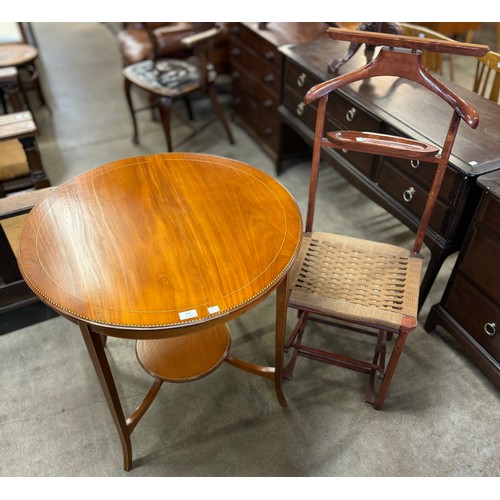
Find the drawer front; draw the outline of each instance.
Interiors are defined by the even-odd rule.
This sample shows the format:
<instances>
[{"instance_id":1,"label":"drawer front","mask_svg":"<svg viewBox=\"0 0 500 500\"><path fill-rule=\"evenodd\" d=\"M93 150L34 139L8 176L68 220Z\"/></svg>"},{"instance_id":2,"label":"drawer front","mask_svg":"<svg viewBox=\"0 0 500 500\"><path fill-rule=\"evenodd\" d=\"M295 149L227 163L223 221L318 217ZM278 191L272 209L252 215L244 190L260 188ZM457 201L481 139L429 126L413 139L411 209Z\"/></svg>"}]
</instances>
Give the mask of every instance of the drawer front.
<instances>
[{"instance_id":1,"label":"drawer front","mask_svg":"<svg viewBox=\"0 0 500 500\"><path fill-rule=\"evenodd\" d=\"M488 295L498 304L500 304L500 239L497 239L481 229L475 224L468 238L468 242L465 249L461 253L461 259L459 262L459 269L465 275Z\"/></svg>"},{"instance_id":2,"label":"drawer front","mask_svg":"<svg viewBox=\"0 0 500 500\"><path fill-rule=\"evenodd\" d=\"M321 82L290 62L289 60L285 59L284 70L284 84L295 94L301 96L302 99L308 91L314 86Z\"/></svg>"},{"instance_id":3,"label":"drawer front","mask_svg":"<svg viewBox=\"0 0 500 500\"><path fill-rule=\"evenodd\" d=\"M278 144L278 119L276 107L271 97L262 99L262 95L257 96L247 91L252 88L244 85L238 85L233 88L233 92L234 112L244 121L258 141L260 141L269 147L272 151L277 152Z\"/></svg>"},{"instance_id":4,"label":"drawer front","mask_svg":"<svg viewBox=\"0 0 500 500\"><path fill-rule=\"evenodd\" d=\"M314 132L315 128L317 108L317 104L315 103L307 105L303 102L303 96L286 85L284 89L283 98L283 105L299 120L308 128Z\"/></svg>"},{"instance_id":5,"label":"drawer front","mask_svg":"<svg viewBox=\"0 0 500 500\"><path fill-rule=\"evenodd\" d=\"M478 221L481 225L500 239L500 201L490 195L484 195L481 201L479 212Z\"/></svg>"},{"instance_id":6,"label":"drawer front","mask_svg":"<svg viewBox=\"0 0 500 500\"><path fill-rule=\"evenodd\" d=\"M289 87L285 87L283 99L284 106L298 119L314 132L316 125L317 104L305 105L301 96L293 92ZM337 149L335 150L349 161L354 167L363 172L366 176L370 176L373 162L373 156L369 154ZM339 130L339 125L333 121L327 116L325 127L325 132L330 131Z\"/></svg>"},{"instance_id":7,"label":"drawer front","mask_svg":"<svg viewBox=\"0 0 500 500\"><path fill-rule=\"evenodd\" d=\"M446 311L453 316L456 321L487 351L494 357L496 361L500 361L500 308L483 294L465 278L459 273L455 273L451 280L444 298L443 299L443 305Z\"/></svg>"},{"instance_id":8,"label":"drawer front","mask_svg":"<svg viewBox=\"0 0 500 500\"><path fill-rule=\"evenodd\" d=\"M239 78L233 79L233 90L237 93L241 93L243 91L246 95L251 96L252 101L252 105L255 109L262 110L265 112L273 112L277 115L277 110L279 103L279 96L251 76L243 73ZM234 99L236 105L238 105L237 99Z\"/></svg>"},{"instance_id":9,"label":"drawer front","mask_svg":"<svg viewBox=\"0 0 500 500\"><path fill-rule=\"evenodd\" d=\"M339 124L341 129L371 132L379 132L381 127L381 121L368 114L362 110L356 105L336 92L335 92L329 96L327 111L327 113L331 119Z\"/></svg>"},{"instance_id":10,"label":"drawer front","mask_svg":"<svg viewBox=\"0 0 500 500\"><path fill-rule=\"evenodd\" d=\"M275 63L280 56L280 54L277 47L266 40L254 32L250 29L243 25L232 26L230 30L230 37L231 41L238 43L239 46L244 46L251 47L252 49L259 58L271 64Z\"/></svg>"},{"instance_id":11,"label":"drawer front","mask_svg":"<svg viewBox=\"0 0 500 500\"><path fill-rule=\"evenodd\" d=\"M281 54L277 53L272 61L263 58L250 46L246 46L236 43L232 43L230 49L230 53L232 73L234 79L241 78L241 75L250 74L258 81L277 95L279 94L281 84L280 67L282 59Z\"/></svg>"},{"instance_id":12,"label":"drawer front","mask_svg":"<svg viewBox=\"0 0 500 500\"><path fill-rule=\"evenodd\" d=\"M381 125L381 121L373 117L362 110L345 98L336 92L329 96L327 111L328 118L333 121L339 124L335 130L343 129L372 132L379 132ZM285 63L285 77L284 81L286 86L295 94L302 97L306 94L309 89L320 82L309 75L298 67L287 61Z\"/></svg>"},{"instance_id":13,"label":"drawer front","mask_svg":"<svg viewBox=\"0 0 500 500\"><path fill-rule=\"evenodd\" d=\"M398 204L402 207L408 209L411 213L420 218L424 210L428 195L428 191L423 188L412 179L408 177L394 167L387 159L383 159L377 168L376 181L384 191L393 197ZM451 207L446 205L438 199L435 206L429 225L440 234L446 237L446 230L449 224L449 220L451 216Z\"/></svg>"},{"instance_id":14,"label":"drawer front","mask_svg":"<svg viewBox=\"0 0 500 500\"><path fill-rule=\"evenodd\" d=\"M412 178L428 190L431 188L435 173L437 168L437 164L415 160L411 160L399 158L391 158L391 161L397 165L399 170L403 171L407 176ZM446 171L440 191L439 198L446 202L453 203L457 196L464 175L462 175L448 167Z\"/></svg>"}]
</instances>

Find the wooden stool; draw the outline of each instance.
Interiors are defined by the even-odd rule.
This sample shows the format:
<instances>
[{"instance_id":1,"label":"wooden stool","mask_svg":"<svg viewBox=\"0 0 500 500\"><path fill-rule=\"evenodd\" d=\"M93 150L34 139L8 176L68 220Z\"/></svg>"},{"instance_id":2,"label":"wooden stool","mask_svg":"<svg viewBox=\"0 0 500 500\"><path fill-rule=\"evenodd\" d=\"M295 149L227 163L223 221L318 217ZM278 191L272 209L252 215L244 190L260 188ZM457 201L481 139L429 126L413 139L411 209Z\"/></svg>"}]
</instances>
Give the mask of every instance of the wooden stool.
<instances>
[{"instance_id":1,"label":"wooden stool","mask_svg":"<svg viewBox=\"0 0 500 500\"><path fill-rule=\"evenodd\" d=\"M0 197L5 197L5 193L34 187L36 189L50 187L50 182L47 177L42 162L36 139L37 128L32 115L28 110L23 112L0 116Z\"/></svg>"},{"instance_id":2,"label":"wooden stool","mask_svg":"<svg viewBox=\"0 0 500 500\"><path fill-rule=\"evenodd\" d=\"M34 47L30 45L22 43L8 43L4 44L0 44L0 69L10 67L14 67L19 71L18 80L20 89L23 94L26 101L27 109L32 110L25 92L25 90L35 90L39 97L41 104L46 107L50 111L48 106L40 83L39 74L35 61L38 56L38 50ZM21 72L27 72L27 79L22 79ZM14 110L19 112L19 108Z\"/></svg>"},{"instance_id":3,"label":"wooden stool","mask_svg":"<svg viewBox=\"0 0 500 500\"><path fill-rule=\"evenodd\" d=\"M151 375L157 379L170 382L188 382L202 378L211 373L223 363L228 354L231 342L229 329L225 323L212 328L203 330L197 333L156 340L137 340L136 345L136 353L141 366Z\"/></svg>"},{"instance_id":4,"label":"wooden stool","mask_svg":"<svg viewBox=\"0 0 500 500\"><path fill-rule=\"evenodd\" d=\"M7 101L11 102L12 106L15 111L21 111L23 107L19 97L20 92L25 97L19 82L19 76L17 68L11 65L10 67L0 68L0 97L5 115L8 113ZM26 106L28 106L28 102L25 100Z\"/></svg>"}]
</instances>

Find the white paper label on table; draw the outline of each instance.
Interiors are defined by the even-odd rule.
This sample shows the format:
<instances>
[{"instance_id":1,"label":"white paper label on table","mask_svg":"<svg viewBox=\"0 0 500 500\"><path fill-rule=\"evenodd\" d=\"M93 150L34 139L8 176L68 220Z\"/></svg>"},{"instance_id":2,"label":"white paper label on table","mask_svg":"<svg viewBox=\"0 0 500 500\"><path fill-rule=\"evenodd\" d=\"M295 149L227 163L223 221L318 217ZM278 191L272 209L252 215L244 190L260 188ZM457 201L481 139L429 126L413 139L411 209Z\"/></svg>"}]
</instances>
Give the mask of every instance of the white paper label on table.
<instances>
[{"instance_id":1,"label":"white paper label on table","mask_svg":"<svg viewBox=\"0 0 500 500\"><path fill-rule=\"evenodd\" d=\"M190 310L182 312L179 313L179 318L182 320L194 318L198 316L198 314L196 310L194 309L195 310Z\"/></svg>"}]
</instances>

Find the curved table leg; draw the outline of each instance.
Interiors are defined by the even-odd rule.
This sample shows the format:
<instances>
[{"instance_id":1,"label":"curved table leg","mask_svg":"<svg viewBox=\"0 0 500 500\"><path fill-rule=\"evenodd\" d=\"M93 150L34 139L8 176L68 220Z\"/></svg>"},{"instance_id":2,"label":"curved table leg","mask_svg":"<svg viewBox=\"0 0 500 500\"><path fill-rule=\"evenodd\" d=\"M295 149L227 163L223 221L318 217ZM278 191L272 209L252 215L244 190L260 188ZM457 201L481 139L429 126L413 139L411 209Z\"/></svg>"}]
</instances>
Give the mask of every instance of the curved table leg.
<instances>
[{"instance_id":1,"label":"curved table leg","mask_svg":"<svg viewBox=\"0 0 500 500\"><path fill-rule=\"evenodd\" d=\"M288 277L286 276L276 289L276 319L275 342L275 367L262 366L247 362L232 355L228 354L225 360L228 363L238 368L274 381L276 395L281 406L286 407L287 405L283 390L283 370L284 348L286 329L287 306L288 298Z\"/></svg>"},{"instance_id":2,"label":"curved table leg","mask_svg":"<svg viewBox=\"0 0 500 500\"><path fill-rule=\"evenodd\" d=\"M284 350L287 319L289 283L288 274L287 274L278 286L276 290L276 327L275 350L275 371L274 378L276 395L282 407L286 407L287 405L283 390L283 370Z\"/></svg>"},{"instance_id":3,"label":"curved table leg","mask_svg":"<svg viewBox=\"0 0 500 500\"><path fill-rule=\"evenodd\" d=\"M125 418L111 370L106 356L100 334L92 332L89 325L79 321L79 326L95 370L121 441L124 460L124 468L127 472L131 469L132 461L132 449L130 437L131 432L128 427Z\"/></svg>"}]
</instances>

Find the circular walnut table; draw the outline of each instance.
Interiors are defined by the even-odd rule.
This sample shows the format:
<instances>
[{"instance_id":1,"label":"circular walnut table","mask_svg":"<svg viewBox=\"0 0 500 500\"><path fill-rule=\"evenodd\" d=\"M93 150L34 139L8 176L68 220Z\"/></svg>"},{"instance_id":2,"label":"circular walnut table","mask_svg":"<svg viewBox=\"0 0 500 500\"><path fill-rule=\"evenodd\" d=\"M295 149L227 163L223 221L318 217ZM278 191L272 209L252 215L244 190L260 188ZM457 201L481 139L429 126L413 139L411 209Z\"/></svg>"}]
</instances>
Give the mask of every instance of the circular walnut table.
<instances>
[{"instance_id":1,"label":"circular walnut table","mask_svg":"<svg viewBox=\"0 0 500 500\"><path fill-rule=\"evenodd\" d=\"M301 242L302 228L300 212L289 192L267 174L241 162L209 155L170 153L119 160L89 171L58 187L32 210L22 231L19 247L19 264L25 280L42 300L65 317L78 323L122 442L125 469L129 470L132 463L130 434L155 397L163 381L184 382L203 377L217 368L223 361L273 381L279 402L286 405L282 389L282 367L288 285L287 276ZM276 289L276 342L274 367L250 364L229 354L230 336L226 323L262 301ZM136 352L140 363L156 380L143 401L129 418L125 418L104 349L106 336L136 339Z\"/></svg>"}]
</instances>

